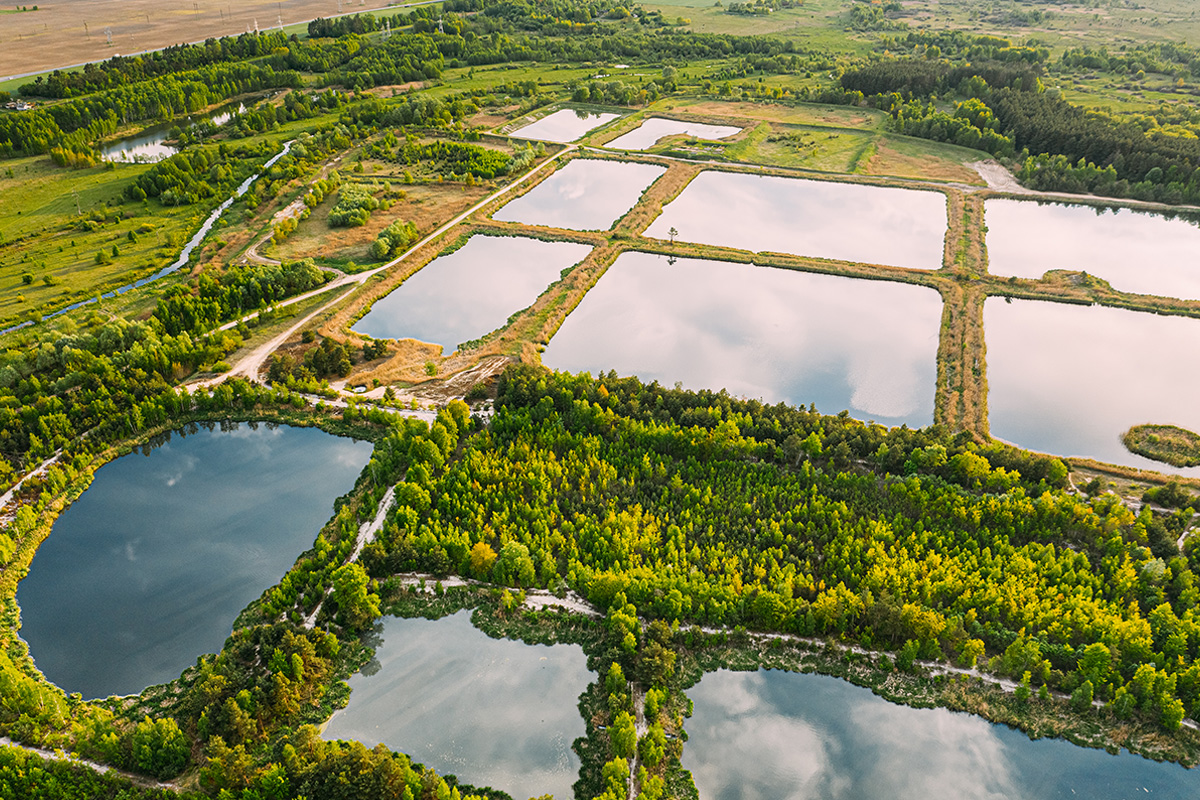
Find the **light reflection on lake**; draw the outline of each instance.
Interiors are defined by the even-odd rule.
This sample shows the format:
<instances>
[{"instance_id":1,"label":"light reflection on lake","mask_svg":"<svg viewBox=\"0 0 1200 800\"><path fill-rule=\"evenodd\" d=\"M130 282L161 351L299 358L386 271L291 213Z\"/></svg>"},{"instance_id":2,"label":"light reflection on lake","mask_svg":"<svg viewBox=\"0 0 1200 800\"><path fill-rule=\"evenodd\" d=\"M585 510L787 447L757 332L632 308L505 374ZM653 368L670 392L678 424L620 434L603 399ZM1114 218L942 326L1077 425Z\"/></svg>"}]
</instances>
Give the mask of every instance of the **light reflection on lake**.
<instances>
[{"instance_id":1,"label":"light reflection on lake","mask_svg":"<svg viewBox=\"0 0 1200 800\"><path fill-rule=\"evenodd\" d=\"M62 689L90 698L141 692L144 687L174 679L201 654L219 652L239 611L282 577L302 551L311 547L322 525L332 516L334 498L351 488L371 453L372 444L331 435L319 430L243 423L174 434L144 454L131 453L101 467L86 492L63 512L33 559L28 576L18 586L17 598L22 610L22 634L39 669Z\"/></svg>"},{"instance_id":2,"label":"light reflection on lake","mask_svg":"<svg viewBox=\"0 0 1200 800\"><path fill-rule=\"evenodd\" d=\"M510 315L532 304L549 285L559 279L560 273L585 258L590 249L587 245L565 242L548 242L527 238L474 236L458 251L437 258L373 305L370 311L352 327L354 331L379 339L413 339L441 345L448 354L460 344L478 338L504 325Z\"/></svg>"},{"instance_id":3,"label":"light reflection on lake","mask_svg":"<svg viewBox=\"0 0 1200 800\"><path fill-rule=\"evenodd\" d=\"M1089 206L989 198L985 204L989 272L996 275L1038 279L1051 269L1083 271L1108 281L1114 289L1126 292L1200 300L1200 227L1181 218L1171 219L1156 214L1138 213L1124 207L1115 211Z\"/></svg>"},{"instance_id":4,"label":"light reflection on lake","mask_svg":"<svg viewBox=\"0 0 1200 800\"><path fill-rule=\"evenodd\" d=\"M607 230L636 204L642 192L667 170L661 166L589 159L575 159L524 195L511 201L493 215L493 219L577 230Z\"/></svg>"},{"instance_id":5,"label":"light reflection on lake","mask_svg":"<svg viewBox=\"0 0 1200 800\"><path fill-rule=\"evenodd\" d=\"M1118 437L1131 426L1145 423L1170 424L1200 432L1200 404L1196 399L1200 384L1200 320L1099 307L988 297L984 310L991 434L1021 447L1066 456L1084 456L1111 463L1188 475L1200 475L1200 468L1179 469L1127 452Z\"/></svg>"},{"instance_id":6,"label":"light reflection on lake","mask_svg":"<svg viewBox=\"0 0 1200 800\"><path fill-rule=\"evenodd\" d=\"M684 134L703 140L717 140L727 138L741 131L741 127L711 125L707 124L659 118L651 118L645 120L639 127L603 145L609 148L631 150L645 150L666 136Z\"/></svg>"},{"instance_id":7,"label":"light reflection on lake","mask_svg":"<svg viewBox=\"0 0 1200 800\"><path fill-rule=\"evenodd\" d=\"M348 707L334 714L323 734L326 739L357 739L369 747L381 742L440 772L456 775L462 782L501 789L517 800L551 793L561 800L572 798L580 763L570 745L586 732L577 699L593 679L579 645L528 645L518 641L492 639L471 625L469 610L440 620L384 618L382 640L371 668L350 678L351 695Z\"/></svg>"},{"instance_id":8,"label":"light reflection on lake","mask_svg":"<svg viewBox=\"0 0 1200 800\"><path fill-rule=\"evenodd\" d=\"M946 217L946 198L939 192L711 171L699 174L645 231L648 236L667 240L673 227L680 241L733 247L758 252L775 252L918 269L938 269L942 267Z\"/></svg>"},{"instance_id":9,"label":"light reflection on lake","mask_svg":"<svg viewBox=\"0 0 1200 800\"><path fill-rule=\"evenodd\" d=\"M680 380L687 388L727 389L734 395L807 405L810 401L827 414L849 409L854 417L894 425L923 426L932 422L941 300L936 291L923 287L695 259L678 259L672 266L664 256L626 252L612 265L563 323L543 354L543 363L552 368L595 373L611 370L670 385Z\"/></svg>"},{"instance_id":10,"label":"light reflection on lake","mask_svg":"<svg viewBox=\"0 0 1200 800\"><path fill-rule=\"evenodd\" d=\"M618 118L619 114L602 112L591 112L572 109L561 109L529 125L514 131L511 136L518 138L561 143L573 142L592 130Z\"/></svg>"},{"instance_id":11,"label":"light reflection on lake","mask_svg":"<svg viewBox=\"0 0 1200 800\"><path fill-rule=\"evenodd\" d=\"M100 148L101 156L104 160L125 163L155 163L171 156L178 152L178 147L166 142L172 128L183 127L203 121L209 122L219 127L245 111L244 103L227 105L196 120L190 117L149 127L135 135L104 144Z\"/></svg>"},{"instance_id":12,"label":"light reflection on lake","mask_svg":"<svg viewBox=\"0 0 1200 800\"><path fill-rule=\"evenodd\" d=\"M957 800L1048 800L1083 796L1095 800L1121 800L1151 796L1170 798L1195 797L1200 790L1200 773L1124 753L1114 756L1059 740L1029 740L1023 733L965 714L939 709L917 709L891 704L865 689L831 677L775 671L737 672L721 671L709 674L687 692L694 702L694 715L684 724L689 737L681 763L691 771L702 800L919 800L947 798Z\"/></svg>"}]
</instances>

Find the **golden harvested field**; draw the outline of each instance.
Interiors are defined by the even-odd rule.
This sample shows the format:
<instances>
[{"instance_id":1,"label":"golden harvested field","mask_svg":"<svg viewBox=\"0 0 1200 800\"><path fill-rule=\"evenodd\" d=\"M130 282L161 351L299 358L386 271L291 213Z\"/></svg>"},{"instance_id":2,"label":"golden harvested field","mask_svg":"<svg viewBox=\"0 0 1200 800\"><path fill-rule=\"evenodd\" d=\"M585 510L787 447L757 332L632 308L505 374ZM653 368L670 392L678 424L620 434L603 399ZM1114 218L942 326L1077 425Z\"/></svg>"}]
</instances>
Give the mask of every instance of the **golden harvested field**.
<instances>
[{"instance_id":1,"label":"golden harvested field","mask_svg":"<svg viewBox=\"0 0 1200 800\"><path fill-rule=\"evenodd\" d=\"M118 54L130 54L213 37L235 35L255 28L266 29L301 23L317 18L405 4L378 0L245 0L235 4L229 0L51 0L37 3L38 10L0 15L0 79L93 61L104 60ZM111 29L112 45L108 44L106 28Z\"/></svg>"}]
</instances>

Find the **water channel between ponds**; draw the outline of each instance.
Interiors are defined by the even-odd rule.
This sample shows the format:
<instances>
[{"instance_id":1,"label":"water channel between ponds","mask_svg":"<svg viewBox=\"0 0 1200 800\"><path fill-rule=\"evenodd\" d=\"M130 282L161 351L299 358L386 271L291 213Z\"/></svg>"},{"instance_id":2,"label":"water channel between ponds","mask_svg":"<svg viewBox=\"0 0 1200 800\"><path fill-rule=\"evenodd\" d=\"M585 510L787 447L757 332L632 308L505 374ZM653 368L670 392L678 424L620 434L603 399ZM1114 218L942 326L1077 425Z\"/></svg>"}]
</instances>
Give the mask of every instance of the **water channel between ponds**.
<instances>
[{"instance_id":1,"label":"water channel between ponds","mask_svg":"<svg viewBox=\"0 0 1200 800\"><path fill-rule=\"evenodd\" d=\"M326 739L356 739L371 747L381 742L444 774L455 774L463 783L500 789L518 800L550 793L562 800L573 797L580 764L570 745L586 731L578 706L578 698L594 678L578 645L530 645L517 641L491 638L471 625L469 610L438 620L385 617L374 661L348 681L352 690L348 706L334 714L323 734Z\"/></svg>"},{"instance_id":2,"label":"water channel between ponds","mask_svg":"<svg viewBox=\"0 0 1200 800\"><path fill-rule=\"evenodd\" d=\"M619 117L619 113L593 112L571 109L561 109L531 124L512 132L511 137L559 143L567 143L575 141L587 133Z\"/></svg>"},{"instance_id":3,"label":"water channel between ponds","mask_svg":"<svg viewBox=\"0 0 1200 800\"><path fill-rule=\"evenodd\" d=\"M854 417L892 425L925 426L933 421L936 363L942 303L938 293L926 287L695 259L673 259L645 253L624 253L616 260L563 323L543 354L543 363L550 368L597 373L610 370L671 385L678 381L688 388L728 389L734 395L802 405L813 403L826 414L848 409Z\"/></svg>"},{"instance_id":4,"label":"water channel between ponds","mask_svg":"<svg viewBox=\"0 0 1200 800\"><path fill-rule=\"evenodd\" d=\"M99 468L89 489L61 514L16 591L22 615L21 633L39 669L60 688L90 698L137 693L148 686L175 679L202 654L219 652L239 611L280 579L332 515L334 498L350 490L373 449L370 443L330 435L318 429L244 423L195 428L122 457Z\"/></svg>"},{"instance_id":5,"label":"water channel between ponds","mask_svg":"<svg viewBox=\"0 0 1200 800\"><path fill-rule=\"evenodd\" d=\"M683 752L682 765L691 771L702 800L924 800L931 798L962 800L1049 800L1078 797L1093 800L1124 800L1147 797L1182 798L1200 796L1200 772L1123 753L1115 756L1060 740L1031 740L1023 733L970 715L939 709L918 709L889 703L868 690L832 677L776 671L739 672L721 671L709 674L687 692L694 704L694 715L684 723L689 737Z\"/></svg>"},{"instance_id":6,"label":"water channel between ponds","mask_svg":"<svg viewBox=\"0 0 1200 800\"><path fill-rule=\"evenodd\" d=\"M1109 282L1113 289L1126 292L1200 300L1200 274L1195 261L1200 248L1200 226L1181 217L1172 219L1159 214L1081 205L999 199L987 199L984 209L990 274L1038 279L1051 269L1084 271Z\"/></svg>"},{"instance_id":7,"label":"water channel between ponds","mask_svg":"<svg viewBox=\"0 0 1200 800\"><path fill-rule=\"evenodd\" d=\"M645 235L666 240L676 228L677 240L763 252L775 252L907 268L936 270L942 267L946 219L946 197L939 192L713 171L701 172L649 227Z\"/></svg>"},{"instance_id":8,"label":"water channel between ponds","mask_svg":"<svg viewBox=\"0 0 1200 800\"><path fill-rule=\"evenodd\" d=\"M527 193L509 202L492 216L497 220L578 230L607 230L636 204L642 192L667 170L663 167L645 164L589 159L574 159Z\"/></svg>"},{"instance_id":9,"label":"water channel between ponds","mask_svg":"<svg viewBox=\"0 0 1200 800\"><path fill-rule=\"evenodd\" d=\"M453 352L459 344L478 338L504 325L511 314L529 305L566 270L584 259L591 248L587 245L512 237L474 236L460 250L437 258L373 305L370 311L352 327L354 331L378 339L411 339L441 345L446 353Z\"/></svg>"},{"instance_id":10,"label":"water channel between ponds","mask_svg":"<svg viewBox=\"0 0 1200 800\"><path fill-rule=\"evenodd\" d=\"M1178 468L1129 453L1119 439L1130 426L1149 423L1173 425L1200 432L1200 404L1195 400L1200 389L1200 320L1110 308L992 297L985 302L984 327L987 346L988 402L991 435L1025 448L1054 455L1087 457L1109 463L1190 476L1200 476L1200 467Z\"/></svg>"},{"instance_id":11,"label":"water channel between ponds","mask_svg":"<svg viewBox=\"0 0 1200 800\"><path fill-rule=\"evenodd\" d=\"M682 134L705 140L717 140L726 138L742 131L742 127L713 125L660 118L652 118L646 120L637 128L603 145L607 148L630 150L644 150L652 146L661 139L667 136Z\"/></svg>"}]
</instances>

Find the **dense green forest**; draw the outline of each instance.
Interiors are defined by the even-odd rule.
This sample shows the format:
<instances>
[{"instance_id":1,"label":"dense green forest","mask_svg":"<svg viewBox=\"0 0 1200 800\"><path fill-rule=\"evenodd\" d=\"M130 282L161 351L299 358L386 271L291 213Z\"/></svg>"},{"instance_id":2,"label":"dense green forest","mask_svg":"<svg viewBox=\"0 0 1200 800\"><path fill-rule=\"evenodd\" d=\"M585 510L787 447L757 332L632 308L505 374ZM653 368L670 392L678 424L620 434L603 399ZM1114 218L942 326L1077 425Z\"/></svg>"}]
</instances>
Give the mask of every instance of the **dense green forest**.
<instances>
[{"instance_id":1,"label":"dense green forest","mask_svg":"<svg viewBox=\"0 0 1200 800\"><path fill-rule=\"evenodd\" d=\"M695 395L608 376L602 380L510 370L500 391L497 416L453 463L425 444L410 457L402 499L385 533L363 561L377 579L407 569L470 574L509 585L551 587L563 581L602 608L629 605L650 618L812 635L846 636L872 648L911 649L922 658L948 658L969 667L993 655L992 669L1071 693L1083 688L1100 699L1145 709L1171 730L1200 709L1200 629L1196 619L1195 552L1183 555L1147 512L1139 517L1108 497L1089 502L1059 491L1066 467L995 445L984 447L935 429L913 432L708 394ZM477 548L495 554L490 573L478 571Z\"/></svg>"}]
</instances>

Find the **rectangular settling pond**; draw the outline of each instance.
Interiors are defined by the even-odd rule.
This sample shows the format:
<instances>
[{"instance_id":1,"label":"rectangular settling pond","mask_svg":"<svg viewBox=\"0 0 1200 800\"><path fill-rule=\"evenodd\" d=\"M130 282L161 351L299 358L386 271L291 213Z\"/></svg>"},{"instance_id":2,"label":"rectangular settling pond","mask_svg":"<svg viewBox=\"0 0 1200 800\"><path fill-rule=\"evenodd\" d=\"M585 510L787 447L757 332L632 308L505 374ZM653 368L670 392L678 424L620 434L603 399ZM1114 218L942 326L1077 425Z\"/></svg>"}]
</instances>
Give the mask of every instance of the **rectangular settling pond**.
<instances>
[{"instance_id":1,"label":"rectangular settling pond","mask_svg":"<svg viewBox=\"0 0 1200 800\"><path fill-rule=\"evenodd\" d=\"M175 679L202 654L219 652L239 611L282 577L332 514L334 499L351 488L372 453L372 444L330 435L317 429L242 423L169 435L156 444L100 467L87 491L61 514L18 587L23 637L39 669L61 689L91 698L139 693L148 686Z\"/></svg>"},{"instance_id":2,"label":"rectangular settling pond","mask_svg":"<svg viewBox=\"0 0 1200 800\"><path fill-rule=\"evenodd\" d=\"M579 645L530 645L508 639L492 639L471 625L469 610L441 620L386 618L374 661L348 681L352 691L348 707L334 714L323 734L326 739L356 739L371 747L381 742L444 774L455 774L463 783L496 788L522 799L550 794L571 799L581 762L571 748L575 739L585 735L585 725L578 709L578 698L594 677Z\"/></svg>"},{"instance_id":3,"label":"rectangular settling pond","mask_svg":"<svg viewBox=\"0 0 1200 800\"><path fill-rule=\"evenodd\" d=\"M496 220L577 230L607 230L636 204L642 192L665 172L665 168L652 165L590 159L574 159L524 195L509 202L492 216Z\"/></svg>"},{"instance_id":4,"label":"rectangular settling pond","mask_svg":"<svg viewBox=\"0 0 1200 800\"><path fill-rule=\"evenodd\" d=\"M1062 740L1031 740L1022 732L974 716L937 709L920 709L891 704L866 689L832 677L774 671L710 673L688 692L694 703L694 714L685 724L688 737L681 764L691 771L702 800L748 800L752 798L787 798L791 800L935 800L1056 800L1075 797L1093 800L1129 800L1142 797L1185 798L1200 796L1200 773L1174 764L1159 763L1124 752L1115 756L1100 750L1079 747Z\"/></svg>"},{"instance_id":5,"label":"rectangular settling pond","mask_svg":"<svg viewBox=\"0 0 1200 800\"><path fill-rule=\"evenodd\" d=\"M1196 400L1200 387L1200 320L1135 312L1129 310L993 297L987 299L984 311L991 434L1025 448L1066 456L1081 456L1116 464L1200 477L1200 468L1180 469L1127 452L1119 438L1131 426L1142 424L1170 424L1200 433L1200 404Z\"/></svg>"},{"instance_id":6,"label":"rectangular settling pond","mask_svg":"<svg viewBox=\"0 0 1200 800\"><path fill-rule=\"evenodd\" d=\"M758 252L774 252L906 268L936 270L942 267L946 219L946 197L938 192L712 171L699 174L645 231L648 236L667 240L673 227L681 241L738 248Z\"/></svg>"},{"instance_id":7,"label":"rectangular settling pond","mask_svg":"<svg viewBox=\"0 0 1200 800\"><path fill-rule=\"evenodd\" d=\"M1079 205L989 198L984 204L990 274L1038 279L1050 270L1084 271L1109 282L1114 289L1125 292L1200 300L1200 225L1181 217L1171 219L1161 214Z\"/></svg>"},{"instance_id":8,"label":"rectangular settling pond","mask_svg":"<svg viewBox=\"0 0 1200 800\"><path fill-rule=\"evenodd\" d=\"M596 373L611 370L670 385L678 381L690 388L727 389L735 395L806 405L813 402L827 414L848 408L855 417L893 425L923 426L932 423L938 341L942 302L935 290L906 284L862 280L698 259L675 259L642 253L625 253L612 265L563 324L543 353L543 363L555 369Z\"/></svg>"},{"instance_id":9,"label":"rectangular settling pond","mask_svg":"<svg viewBox=\"0 0 1200 800\"><path fill-rule=\"evenodd\" d=\"M666 136L685 134L699 139L714 140L726 138L740 132L743 128L731 126L722 126L658 118L652 118L646 120L635 129L603 145L607 148L630 150L645 150Z\"/></svg>"},{"instance_id":10,"label":"rectangular settling pond","mask_svg":"<svg viewBox=\"0 0 1200 800\"><path fill-rule=\"evenodd\" d=\"M441 345L446 352L453 352L460 344L480 337L504 325L510 315L530 305L565 270L583 260L591 249L586 245L511 237L474 236L458 251L437 258L373 305L370 311L353 326L353 330L376 339L412 339Z\"/></svg>"},{"instance_id":11,"label":"rectangular settling pond","mask_svg":"<svg viewBox=\"0 0 1200 800\"><path fill-rule=\"evenodd\" d=\"M589 132L621 116L614 113L591 112L572 109L561 109L510 134L516 138L563 143L573 142Z\"/></svg>"}]
</instances>

